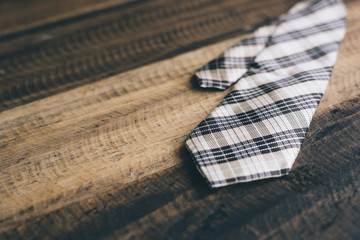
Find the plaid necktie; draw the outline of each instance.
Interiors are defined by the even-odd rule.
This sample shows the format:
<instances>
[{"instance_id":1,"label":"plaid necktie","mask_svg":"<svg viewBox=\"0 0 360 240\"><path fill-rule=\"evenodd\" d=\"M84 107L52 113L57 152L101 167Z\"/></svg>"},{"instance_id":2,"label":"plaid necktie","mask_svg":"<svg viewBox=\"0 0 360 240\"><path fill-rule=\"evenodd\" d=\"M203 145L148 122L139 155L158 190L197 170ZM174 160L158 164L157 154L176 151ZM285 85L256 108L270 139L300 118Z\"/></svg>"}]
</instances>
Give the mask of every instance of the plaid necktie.
<instances>
[{"instance_id":1,"label":"plaid necktie","mask_svg":"<svg viewBox=\"0 0 360 240\"><path fill-rule=\"evenodd\" d=\"M314 113L327 86L336 58L339 45L344 36L346 23L346 10L341 0L307 0L298 3L278 19L258 29L253 36L242 41L225 52L218 58L210 62L196 72L196 76L200 86L206 88L225 89L235 83L233 91L229 93L216 109L190 134L185 143L192 155L200 172L204 175L211 187L218 187L240 182L244 182L273 177L277 177L288 174L296 158Z\"/></svg>"}]
</instances>

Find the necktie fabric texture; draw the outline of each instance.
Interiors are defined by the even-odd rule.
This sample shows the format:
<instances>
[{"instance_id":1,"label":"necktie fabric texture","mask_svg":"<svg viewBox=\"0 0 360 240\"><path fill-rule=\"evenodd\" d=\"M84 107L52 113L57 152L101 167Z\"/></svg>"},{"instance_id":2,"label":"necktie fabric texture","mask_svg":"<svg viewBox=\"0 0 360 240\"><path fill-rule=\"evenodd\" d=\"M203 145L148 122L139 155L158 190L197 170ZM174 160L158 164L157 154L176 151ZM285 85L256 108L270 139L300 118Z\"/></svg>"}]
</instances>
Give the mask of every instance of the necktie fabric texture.
<instances>
[{"instance_id":1,"label":"necktie fabric texture","mask_svg":"<svg viewBox=\"0 0 360 240\"><path fill-rule=\"evenodd\" d=\"M215 88L223 90L233 85L233 89L213 112L193 130L184 143L192 155L200 172L206 179L211 187L219 187L237 183L282 176L288 174L297 156L312 118L330 79L333 66L336 60L339 45L345 33L346 19L346 9L341 0L307 0L298 3L278 19L256 30L254 34L229 49L216 59L210 62L197 71L195 75L200 86L204 88Z\"/></svg>"}]
</instances>

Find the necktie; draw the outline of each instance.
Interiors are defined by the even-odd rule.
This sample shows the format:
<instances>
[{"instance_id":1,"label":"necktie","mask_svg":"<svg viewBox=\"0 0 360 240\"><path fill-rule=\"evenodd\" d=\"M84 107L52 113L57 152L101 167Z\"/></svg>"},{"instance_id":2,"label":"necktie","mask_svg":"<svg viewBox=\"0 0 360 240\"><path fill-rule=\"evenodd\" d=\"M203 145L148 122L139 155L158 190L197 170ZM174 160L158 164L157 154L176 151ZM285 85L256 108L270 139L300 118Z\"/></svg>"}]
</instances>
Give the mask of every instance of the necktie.
<instances>
[{"instance_id":1,"label":"necktie","mask_svg":"<svg viewBox=\"0 0 360 240\"><path fill-rule=\"evenodd\" d=\"M229 49L216 59L208 63L195 73L200 86L204 88L212 88L225 89L234 84L233 89L213 112L193 130L184 143L194 159L199 170L207 180L211 187L219 187L240 182L245 182L273 177L277 177L288 174L297 156L314 113L328 84L336 58L339 45L344 36L346 23L346 10L341 0L306 0L298 3L278 19L256 30L252 36L242 41Z\"/></svg>"}]
</instances>

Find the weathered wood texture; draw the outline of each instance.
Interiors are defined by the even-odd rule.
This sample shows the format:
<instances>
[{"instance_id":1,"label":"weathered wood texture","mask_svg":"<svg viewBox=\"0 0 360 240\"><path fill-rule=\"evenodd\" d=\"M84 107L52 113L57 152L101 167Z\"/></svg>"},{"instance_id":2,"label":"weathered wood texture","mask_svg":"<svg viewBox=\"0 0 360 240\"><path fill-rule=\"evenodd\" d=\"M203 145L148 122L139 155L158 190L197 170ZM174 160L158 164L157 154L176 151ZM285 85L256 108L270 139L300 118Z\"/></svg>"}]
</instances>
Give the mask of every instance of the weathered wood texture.
<instances>
[{"instance_id":1,"label":"weathered wood texture","mask_svg":"<svg viewBox=\"0 0 360 240\"><path fill-rule=\"evenodd\" d=\"M14 1L10 0L4 0L0 2L0 37L4 36L24 34L24 32L36 31L38 27L43 29L49 25L63 21L71 21L71 18L81 18L89 14L93 15L119 7L126 3L132 2L136 0L104 0L100 1L94 0L60 1L38 0L18 0Z\"/></svg>"},{"instance_id":2,"label":"weathered wood texture","mask_svg":"<svg viewBox=\"0 0 360 240\"><path fill-rule=\"evenodd\" d=\"M0 111L85 84L96 80L158 60L170 57L185 51L252 29L255 25L277 16L288 8L296 0L270 0L266 1L232 0L225 1L209 0L187 0L183 1L173 0L158 0L156 1L147 1L127 7L109 9L101 14L90 15L73 22L61 22L56 25L45 26L23 36L14 34L7 36L3 36L0 40L0 88Z\"/></svg>"},{"instance_id":3,"label":"weathered wood texture","mask_svg":"<svg viewBox=\"0 0 360 240\"><path fill-rule=\"evenodd\" d=\"M183 1L178 5L170 1L148 1L116 8L116 20L122 17L117 11L128 14L126 30L121 40L101 32L96 33L96 44L76 46L71 42L61 46L62 38L79 32L79 25L87 26L84 34L95 25L101 27L114 20L111 14L92 16L48 29L59 33L58 37L38 43L28 52L21 48L23 41L32 37L30 32L15 39L12 46L11 42L1 42L0 46L9 46L2 61L7 62L16 61L12 77L1 79L3 102L0 120L0 238L92 239L289 239L359 239L360 233L360 87L359 51L360 37L360 1L349 1L347 34L342 44L331 81L318 109L300 153L291 173L286 177L230 186L214 190L209 189L194 167L189 155L183 146L183 141L190 132L219 102L228 92L201 90L190 80L194 71L243 37L244 28L251 29L268 16L276 17L293 3L274 0L269 1L228 1L223 5L216 1ZM54 77L37 81L22 77L23 71L34 75L49 71L77 58L86 59L70 71L82 69L72 81L62 80L63 68L59 67ZM130 55L121 55L114 51L102 60L117 58L125 67L86 60L120 43ZM244 19L233 14L227 19L222 11L238 11L247 8ZM41 51L57 44L67 50L42 54ZM137 62L126 62L126 56L134 58L141 49L148 49ZM169 37L162 41L155 41L159 35ZM126 70L131 70L106 78L102 77ZM196 31L204 33L202 37L192 35ZM141 46L136 39L147 39ZM174 31L178 26L184 26L183 30ZM239 19L241 24L232 26ZM269 8L258 10L267 4ZM85 73L87 68L90 72L88 77ZM91 74L97 75L89 80Z\"/></svg>"}]
</instances>

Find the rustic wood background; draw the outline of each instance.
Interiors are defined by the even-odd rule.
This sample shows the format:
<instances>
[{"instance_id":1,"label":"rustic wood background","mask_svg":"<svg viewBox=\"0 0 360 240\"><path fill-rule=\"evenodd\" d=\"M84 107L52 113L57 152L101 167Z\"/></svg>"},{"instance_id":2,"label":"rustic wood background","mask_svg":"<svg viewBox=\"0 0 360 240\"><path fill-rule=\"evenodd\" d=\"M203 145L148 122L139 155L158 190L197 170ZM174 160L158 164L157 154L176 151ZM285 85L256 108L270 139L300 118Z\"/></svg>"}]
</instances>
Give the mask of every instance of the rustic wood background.
<instances>
[{"instance_id":1,"label":"rustic wood background","mask_svg":"<svg viewBox=\"0 0 360 240\"><path fill-rule=\"evenodd\" d=\"M265 22L277 17L293 5L297 0L196 0L154 0L150 1L114 0L63 0L59 1L37 0L3 0L0 7L0 239L233 239L360 239L360 1L346 1L348 12L347 34L342 44L330 84L311 125L305 141L291 173L285 177L235 185L214 190L209 188L196 170L183 144L186 137L197 124L206 117L228 92L214 91L199 89L191 80L194 71Z\"/></svg>"}]
</instances>

